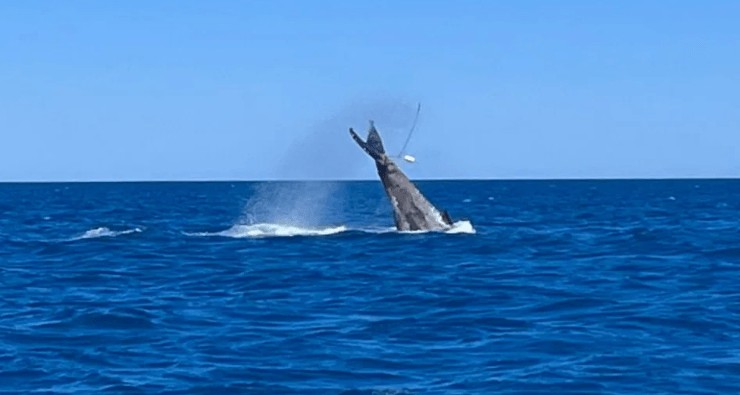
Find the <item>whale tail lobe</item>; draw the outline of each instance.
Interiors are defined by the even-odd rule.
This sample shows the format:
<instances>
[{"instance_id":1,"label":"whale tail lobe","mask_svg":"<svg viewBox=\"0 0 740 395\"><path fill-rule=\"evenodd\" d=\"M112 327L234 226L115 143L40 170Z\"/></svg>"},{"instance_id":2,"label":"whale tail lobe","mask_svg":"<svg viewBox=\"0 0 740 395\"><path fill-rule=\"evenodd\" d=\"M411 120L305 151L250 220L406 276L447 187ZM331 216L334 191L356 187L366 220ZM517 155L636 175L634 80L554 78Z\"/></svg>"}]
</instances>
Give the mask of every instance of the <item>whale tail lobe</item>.
<instances>
[{"instance_id":1,"label":"whale tail lobe","mask_svg":"<svg viewBox=\"0 0 740 395\"><path fill-rule=\"evenodd\" d=\"M352 128L349 129L352 137L363 150L376 160L381 160L383 155L386 153L381 138L374 125L374 121L370 121L370 128L369 128L367 140L363 141Z\"/></svg>"},{"instance_id":2,"label":"whale tail lobe","mask_svg":"<svg viewBox=\"0 0 740 395\"><path fill-rule=\"evenodd\" d=\"M374 125L374 121L370 121L370 128L368 132L367 143L373 150L384 155L385 151L382 140Z\"/></svg>"}]
</instances>

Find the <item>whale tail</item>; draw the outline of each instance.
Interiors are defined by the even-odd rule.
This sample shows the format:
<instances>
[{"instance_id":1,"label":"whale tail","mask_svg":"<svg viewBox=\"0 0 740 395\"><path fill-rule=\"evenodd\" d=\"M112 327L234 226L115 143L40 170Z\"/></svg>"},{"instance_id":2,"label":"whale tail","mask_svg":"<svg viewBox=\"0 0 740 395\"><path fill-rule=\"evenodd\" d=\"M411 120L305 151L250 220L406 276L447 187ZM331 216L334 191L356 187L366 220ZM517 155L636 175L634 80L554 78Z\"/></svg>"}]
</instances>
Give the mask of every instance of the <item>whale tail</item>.
<instances>
[{"instance_id":1,"label":"whale tail","mask_svg":"<svg viewBox=\"0 0 740 395\"><path fill-rule=\"evenodd\" d=\"M367 140L363 141L352 128L349 129L351 136L363 150L376 160L381 160L385 152L382 140L374 125L374 121L370 121L370 128L368 134Z\"/></svg>"},{"instance_id":2,"label":"whale tail","mask_svg":"<svg viewBox=\"0 0 740 395\"><path fill-rule=\"evenodd\" d=\"M377 152L385 154L385 150L383 145L382 140L374 125L374 121L370 121L370 128L368 132L368 136L366 141L368 146Z\"/></svg>"}]
</instances>

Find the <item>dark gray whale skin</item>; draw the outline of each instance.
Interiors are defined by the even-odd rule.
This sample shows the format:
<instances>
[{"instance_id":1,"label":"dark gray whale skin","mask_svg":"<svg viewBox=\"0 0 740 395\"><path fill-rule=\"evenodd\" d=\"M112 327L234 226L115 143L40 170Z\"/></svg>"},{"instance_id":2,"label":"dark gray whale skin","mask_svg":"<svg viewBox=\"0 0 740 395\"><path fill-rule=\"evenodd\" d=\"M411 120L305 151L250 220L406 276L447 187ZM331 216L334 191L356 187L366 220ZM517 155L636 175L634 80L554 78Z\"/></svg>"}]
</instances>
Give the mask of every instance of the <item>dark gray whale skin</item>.
<instances>
[{"instance_id":1,"label":"dark gray whale skin","mask_svg":"<svg viewBox=\"0 0 740 395\"><path fill-rule=\"evenodd\" d=\"M370 127L366 141L362 140L352 128L349 129L351 136L357 143L375 162L380 179L393 208L396 229L400 231L435 231L451 229L453 222L446 211L440 210L433 206L429 201L408 178L385 152L382 141L372 121L370 121Z\"/></svg>"}]
</instances>

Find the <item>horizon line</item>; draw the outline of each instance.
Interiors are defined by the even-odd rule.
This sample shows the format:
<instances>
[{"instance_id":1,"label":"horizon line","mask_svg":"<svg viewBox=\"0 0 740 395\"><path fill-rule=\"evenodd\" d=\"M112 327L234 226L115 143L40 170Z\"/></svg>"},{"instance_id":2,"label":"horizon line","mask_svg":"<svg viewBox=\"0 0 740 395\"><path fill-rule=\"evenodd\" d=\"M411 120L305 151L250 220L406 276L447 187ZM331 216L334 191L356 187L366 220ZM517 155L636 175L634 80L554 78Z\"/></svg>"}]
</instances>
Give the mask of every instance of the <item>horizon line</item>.
<instances>
[{"instance_id":1,"label":"horizon line","mask_svg":"<svg viewBox=\"0 0 740 395\"><path fill-rule=\"evenodd\" d=\"M50 184L73 183L231 183L280 182L296 183L301 182L369 182L380 181L375 178L338 178L334 179L314 178L301 179L281 178L266 179L153 179L107 180L103 179L83 180L22 180L0 181L0 184ZM474 181L660 181L703 180L707 181L718 180L740 180L740 176L715 176L711 177L566 177L540 178L536 177L506 178L419 178L410 181L415 182L422 182L437 181L446 182L453 181L457 182Z\"/></svg>"}]
</instances>

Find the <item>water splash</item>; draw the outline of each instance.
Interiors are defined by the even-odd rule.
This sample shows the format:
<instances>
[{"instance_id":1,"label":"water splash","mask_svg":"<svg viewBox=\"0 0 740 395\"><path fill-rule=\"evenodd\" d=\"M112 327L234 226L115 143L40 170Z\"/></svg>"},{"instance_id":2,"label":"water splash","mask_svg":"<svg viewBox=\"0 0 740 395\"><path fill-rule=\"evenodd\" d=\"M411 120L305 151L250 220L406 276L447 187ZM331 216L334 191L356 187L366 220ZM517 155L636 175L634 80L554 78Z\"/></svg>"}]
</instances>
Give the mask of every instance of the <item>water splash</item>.
<instances>
[{"instance_id":1,"label":"water splash","mask_svg":"<svg viewBox=\"0 0 740 395\"><path fill-rule=\"evenodd\" d=\"M325 236L334 235L350 231L371 234L385 234L389 233L410 234L440 233L451 234L475 234L476 232L470 221L459 221L454 224L452 228L444 231L397 231L395 227L383 228L350 228L344 225L323 227L304 227L270 223L261 223L248 225L238 224L233 226L226 230L214 232L205 232L183 233L188 236L201 237L255 238L280 237L309 236Z\"/></svg>"},{"instance_id":2,"label":"water splash","mask_svg":"<svg viewBox=\"0 0 740 395\"><path fill-rule=\"evenodd\" d=\"M237 224L228 229L218 232L208 232L186 233L186 235L193 236L217 236L235 238L281 237L304 236L324 236L331 235L347 231L347 227L343 226L328 227L322 228L308 228L295 226L265 223L246 225Z\"/></svg>"},{"instance_id":3,"label":"water splash","mask_svg":"<svg viewBox=\"0 0 740 395\"><path fill-rule=\"evenodd\" d=\"M143 230L139 228L127 229L129 230L115 231L110 229L106 227L99 227L97 228L91 229L83 233L83 234L72 239L73 240L91 239L105 237L115 237L135 233L139 233Z\"/></svg>"},{"instance_id":4,"label":"water splash","mask_svg":"<svg viewBox=\"0 0 740 395\"><path fill-rule=\"evenodd\" d=\"M466 220L461 220L463 221L458 221L454 223L452 228L444 232L450 234L475 234L476 231L471 222Z\"/></svg>"},{"instance_id":5,"label":"water splash","mask_svg":"<svg viewBox=\"0 0 740 395\"><path fill-rule=\"evenodd\" d=\"M313 182L295 183L271 182L260 185L246 204L242 217L236 225L275 224L297 227L316 227L326 223L327 218L342 210L341 199L337 199L337 195L343 192L338 182Z\"/></svg>"}]
</instances>

